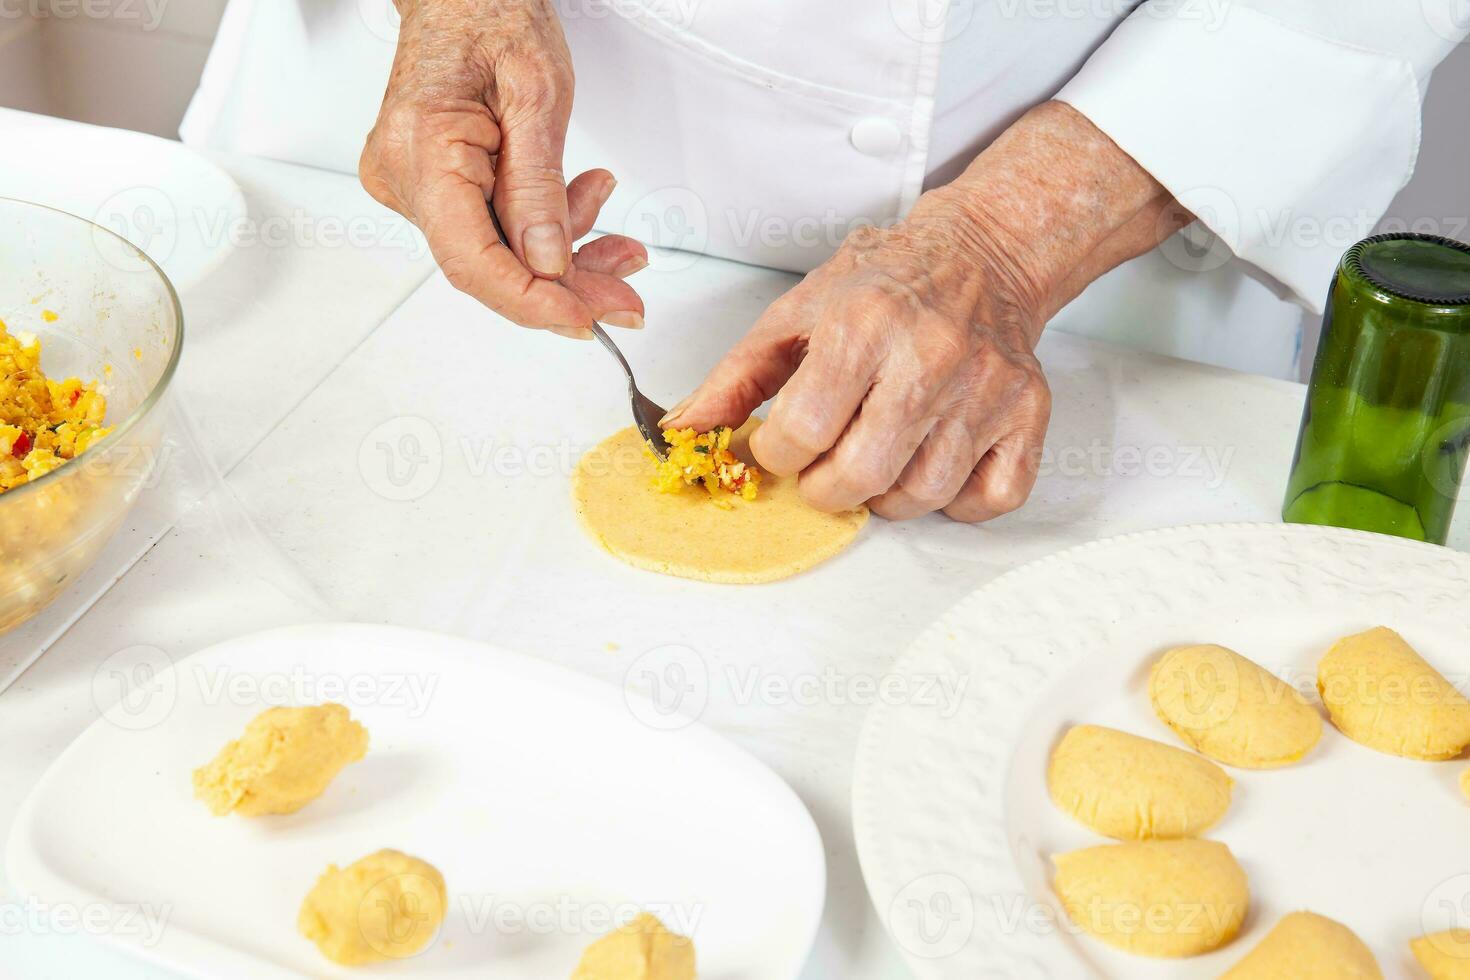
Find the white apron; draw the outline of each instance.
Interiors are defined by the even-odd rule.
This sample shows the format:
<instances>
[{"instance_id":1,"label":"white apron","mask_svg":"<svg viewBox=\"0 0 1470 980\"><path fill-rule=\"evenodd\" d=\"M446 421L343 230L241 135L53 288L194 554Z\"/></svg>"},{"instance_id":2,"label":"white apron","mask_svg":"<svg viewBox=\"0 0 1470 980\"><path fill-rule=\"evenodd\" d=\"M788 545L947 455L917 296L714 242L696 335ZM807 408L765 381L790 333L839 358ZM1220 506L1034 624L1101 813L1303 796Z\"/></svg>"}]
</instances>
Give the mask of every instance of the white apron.
<instances>
[{"instance_id":1,"label":"white apron","mask_svg":"<svg viewBox=\"0 0 1470 980\"><path fill-rule=\"evenodd\" d=\"M827 259L854 224L893 222L924 189L949 178L1026 109L1058 93L1134 9L1128 0L766 0L558 0L578 76L565 168L568 174L603 165L620 181L598 225L650 243L801 272ZM202 82L181 129L185 142L352 172L378 108L393 52L397 20L389 0L231 0ZM1103 278L1054 319L1052 327L1263 374L1295 376L1302 308L1277 297L1293 290L1260 282L1218 242L1212 252L1175 240ZM1319 248L1293 286L1299 303L1325 295L1332 260L1348 243ZM1172 31L1208 30L1257 47L1262 27L1242 11L1229 24L1205 22L1166 26ZM1376 165L1389 173L1366 193L1380 213L1411 167L1396 150ZM1230 241L1240 254L1273 254L1252 241ZM1311 72L1316 50L1292 53ZM1147 167L1149 155L1124 144ZM1085 90L1073 102L1087 111Z\"/></svg>"}]
</instances>

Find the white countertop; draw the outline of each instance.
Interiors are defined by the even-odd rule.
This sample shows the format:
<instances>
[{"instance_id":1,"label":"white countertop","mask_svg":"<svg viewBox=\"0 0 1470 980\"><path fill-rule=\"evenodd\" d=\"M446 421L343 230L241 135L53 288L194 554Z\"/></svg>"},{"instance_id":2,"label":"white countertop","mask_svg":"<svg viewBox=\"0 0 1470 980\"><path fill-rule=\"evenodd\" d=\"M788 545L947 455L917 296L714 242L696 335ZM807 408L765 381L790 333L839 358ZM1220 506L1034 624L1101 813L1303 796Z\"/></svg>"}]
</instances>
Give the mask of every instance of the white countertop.
<instances>
[{"instance_id":1,"label":"white countertop","mask_svg":"<svg viewBox=\"0 0 1470 980\"><path fill-rule=\"evenodd\" d=\"M1184 523L1277 520L1304 388L1050 335L1040 349L1056 402L1042 479L1023 512L971 528L936 517L900 525L875 519L851 551L805 575L766 587L715 586L661 577L620 565L581 535L567 500L568 469L582 450L625 423L626 399L616 368L599 347L512 328L448 287L424 260L393 247L332 249L296 244L241 252L184 300L192 324L185 391L212 393L193 413L234 491L254 515L261 541L222 540L205 522L171 531L0 698L0 834L7 832L20 801L56 754L95 717L94 674L109 653L148 644L175 658L239 633L307 619L331 618L393 623L495 641L619 683L645 650L674 642L695 648L708 667L709 701L701 719L768 763L794 787L817 819L830 861L827 912L807 977L892 978L907 972L866 896L852 841L848 782L867 689L933 617L979 585L1031 558L1112 534ZM678 271L651 267L633 280L647 300L649 330L619 336L646 392L672 400L686 391L793 277L703 257ZM380 213L350 179L261 161L221 158L246 191L252 215L304 208L336 214ZM160 976L82 934L27 930L0 943L0 976ZM695 599L732 625L729 639L663 614Z\"/></svg>"}]
</instances>

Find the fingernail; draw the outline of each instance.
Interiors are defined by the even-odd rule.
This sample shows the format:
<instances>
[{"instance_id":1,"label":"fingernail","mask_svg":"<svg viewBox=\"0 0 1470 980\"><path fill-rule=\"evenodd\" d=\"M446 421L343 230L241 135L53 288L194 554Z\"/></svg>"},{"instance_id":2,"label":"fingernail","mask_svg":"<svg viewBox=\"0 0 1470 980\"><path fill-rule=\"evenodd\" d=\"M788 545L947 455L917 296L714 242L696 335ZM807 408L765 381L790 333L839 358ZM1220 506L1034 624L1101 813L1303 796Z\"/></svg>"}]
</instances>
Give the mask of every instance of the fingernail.
<instances>
[{"instance_id":1,"label":"fingernail","mask_svg":"<svg viewBox=\"0 0 1470 980\"><path fill-rule=\"evenodd\" d=\"M641 256L636 256L626 261L615 269L613 275L618 278L626 278L647 267L649 263L645 257Z\"/></svg>"},{"instance_id":2,"label":"fingernail","mask_svg":"<svg viewBox=\"0 0 1470 980\"><path fill-rule=\"evenodd\" d=\"M615 311L602 317L602 322L627 329L643 329L645 325L643 316L633 311Z\"/></svg>"},{"instance_id":3,"label":"fingernail","mask_svg":"<svg viewBox=\"0 0 1470 980\"><path fill-rule=\"evenodd\" d=\"M590 329L581 327L561 326L553 326L546 328L554 333L561 336L576 340L589 340L593 339L593 335Z\"/></svg>"},{"instance_id":4,"label":"fingernail","mask_svg":"<svg viewBox=\"0 0 1470 980\"><path fill-rule=\"evenodd\" d=\"M567 247L561 226L554 223L544 223L529 227L523 234L523 250L528 263L535 272L550 276L560 276L566 271L567 257L566 251Z\"/></svg>"},{"instance_id":5,"label":"fingernail","mask_svg":"<svg viewBox=\"0 0 1470 980\"><path fill-rule=\"evenodd\" d=\"M618 185L617 179L613 176L609 175L605 188L602 194L602 198L604 203L606 202Z\"/></svg>"},{"instance_id":6,"label":"fingernail","mask_svg":"<svg viewBox=\"0 0 1470 980\"><path fill-rule=\"evenodd\" d=\"M691 394L678 403L663 416L659 423L661 428L667 428L691 405L695 396Z\"/></svg>"}]
</instances>

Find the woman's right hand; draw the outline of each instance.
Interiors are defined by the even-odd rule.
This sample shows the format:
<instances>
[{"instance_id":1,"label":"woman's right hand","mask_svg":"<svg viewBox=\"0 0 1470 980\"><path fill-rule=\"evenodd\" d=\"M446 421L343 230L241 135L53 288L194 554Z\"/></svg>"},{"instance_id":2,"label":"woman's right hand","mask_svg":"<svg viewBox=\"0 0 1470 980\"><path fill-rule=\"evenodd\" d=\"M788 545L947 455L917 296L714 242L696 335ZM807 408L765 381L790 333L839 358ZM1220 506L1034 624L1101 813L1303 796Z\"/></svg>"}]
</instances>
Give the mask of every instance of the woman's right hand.
<instances>
[{"instance_id":1,"label":"woman's right hand","mask_svg":"<svg viewBox=\"0 0 1470 980\"><path fill-rule=\"evenodd\" d=\"M636 292L622 280L648 264L643 245L620 234L601 237L572 254L570 244L587 234L616 182L607 170L591 170L566 183L561 164L575 85L570 55L550 0L397 0L403 23L385 99L360 161L361 183L375 199L411 220L424 232L435 259L451 283L517 324L588 339L591 320L627 327L642 327L644 306ZM493 199L509 245L498 237L485 204Z\"/></svg>"}]
</instances>

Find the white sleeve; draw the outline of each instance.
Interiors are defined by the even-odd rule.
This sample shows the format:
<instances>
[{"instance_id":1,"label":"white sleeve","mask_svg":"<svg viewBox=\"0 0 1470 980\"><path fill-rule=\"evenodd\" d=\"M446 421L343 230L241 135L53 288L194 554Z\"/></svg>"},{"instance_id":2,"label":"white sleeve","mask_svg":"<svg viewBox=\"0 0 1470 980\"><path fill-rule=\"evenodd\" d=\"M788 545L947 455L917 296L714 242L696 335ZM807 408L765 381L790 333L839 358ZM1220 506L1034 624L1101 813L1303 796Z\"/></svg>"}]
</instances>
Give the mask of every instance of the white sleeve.
<instances>
[{"instance_id":1,"label":"white sleeve","mask_svg":"<svg viewBox=\"0 0 1470 980\"><path fill-rule=\"evenodd\" d=\"M1056 97L1078 109L1144 167L1237 255L1278 281L1298 301L1317 312L1341 252L1368 233L1412 173L1418 150L1422 96L1431 71L1470 31L1463 0L1147 0L1124 21Z\"/></svg>"}]
</instances>

